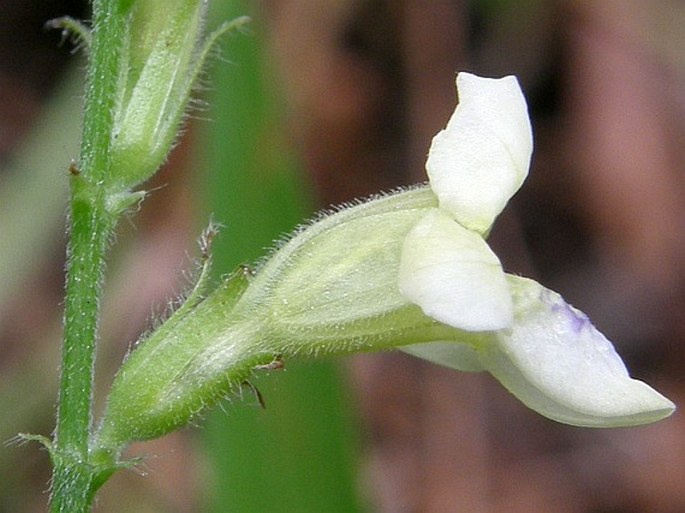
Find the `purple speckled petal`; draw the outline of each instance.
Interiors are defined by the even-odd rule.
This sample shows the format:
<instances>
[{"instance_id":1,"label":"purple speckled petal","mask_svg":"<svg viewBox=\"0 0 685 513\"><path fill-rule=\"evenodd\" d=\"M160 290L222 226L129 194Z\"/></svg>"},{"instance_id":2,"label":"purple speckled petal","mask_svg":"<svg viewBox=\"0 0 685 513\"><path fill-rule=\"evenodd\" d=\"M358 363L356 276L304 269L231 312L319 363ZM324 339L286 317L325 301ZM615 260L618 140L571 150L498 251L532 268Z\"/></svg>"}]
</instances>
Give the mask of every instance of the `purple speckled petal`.
<instances>
[{"instance_id":1,"label":"purple speckled petal","mask_svg":"<svg viewBox=\"0 0 685 513\"><path fill-rule=\"evenodd\" d=\"M552 419L573 425L593 427L613 427L645 424L668 416L675 410L673 403L644 383L630 377L624 364L612 345L590 322L586 315L569 305L557 294L528 279L508 275L514 299L515 319L513 329L498 331L495 343L485 345L480 352L481 362L500 382L529 407Z\"/></svg>"}]
</instances>

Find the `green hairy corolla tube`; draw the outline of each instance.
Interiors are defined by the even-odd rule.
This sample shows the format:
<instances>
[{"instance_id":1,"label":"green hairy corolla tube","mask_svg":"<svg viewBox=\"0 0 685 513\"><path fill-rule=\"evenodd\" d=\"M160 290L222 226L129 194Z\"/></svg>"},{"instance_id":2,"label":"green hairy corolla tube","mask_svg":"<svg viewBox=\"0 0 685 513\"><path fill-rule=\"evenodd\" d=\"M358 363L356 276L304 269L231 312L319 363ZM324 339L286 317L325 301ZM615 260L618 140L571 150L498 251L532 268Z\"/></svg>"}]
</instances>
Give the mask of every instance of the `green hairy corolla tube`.
<instances>
[{"instance_id":1,"label":"green hairy corolla tube","mask_svg":"<svg viewBox=\"0 0 685 513\"><path fill-rule=\"evenodd\" d=\"M428 188L418 188L375 199L326 216L304 228L265 261L255 274L243 268L225 279L221 286L204 299L196 288L179 310L130 353L115 379L97 440L97 447L117 450L131 441L161 436L185 424L205 407L211 406L248 378L253 372L294 356L316 356L388 349L398 344L425 341L448 336L454 330L429 318L399 294L396 283L401 242L418 218L435 205L435 198Z\"/></svg>"}]
</instances>

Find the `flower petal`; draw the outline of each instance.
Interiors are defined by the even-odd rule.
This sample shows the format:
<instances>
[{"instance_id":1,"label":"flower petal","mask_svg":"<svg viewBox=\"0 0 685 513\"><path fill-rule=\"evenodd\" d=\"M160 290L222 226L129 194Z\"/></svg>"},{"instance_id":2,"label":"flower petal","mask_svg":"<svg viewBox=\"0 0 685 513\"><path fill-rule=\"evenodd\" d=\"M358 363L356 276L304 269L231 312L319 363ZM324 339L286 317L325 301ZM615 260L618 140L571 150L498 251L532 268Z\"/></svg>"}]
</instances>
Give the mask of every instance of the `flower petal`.
<instances>
[{"instance_id":1,"label":"flower petal","mask_svg":"<svg viewBox=\"0 0 685 513\"><path fill-rule=\"evenodd\" d=\"M572 425L592 427L614 427L644 424L666 417L674 411L673 403L641 381L631 379L622 361L609 341L593 326L585 315L564 302L560 296L531 280L509 275L515 306L515 323L512 329L497 333L497 343L486 346L479 352L484 365L500 382L529 407L552 419Z\"/></svg>"},{"instance_id":2,"label":"flower petal","mask_svg":"<svg viewBox=\"0 0 685 513\"><path fill-rule=\"evenodd\" d=\"M464 343L435 341L437 342L432 342L408 345L398 347L399 350L411 355L428 361L432 363L467 372L479 372L485 370L479 359L477 351L470 345Z\"/></svg>"},{"instance_id":3,"label":"flower petal","mask_svg":"<svg viewBox=\"0 0 685 513\"><path fill-rule=\"evenodd\" d=\"M434 136L426 166L432 189L439 198L441 208L447 209L460 224L485 234L511 197L519 188L527 176L532 150L532 133L525 100L516 78L509 76L499 79L488 79L461 72L457 77L459 103L446 128Z\"/></svg>"},{"instance_id":4,"label":"flower petal","mask_svg":"<svg viewBox=\"0 0 685 513\"><path fill-rule=\"evenodd\" d=\"M401 294L407 299L420 307L427 316L456 328L471 331L484 331L495 330L510 327L513 321L513 309L510 290L500 263L498 259L480 235L461 226L441 209L434 209L425 215L408 234L403 242L399 271L399 286Z\"/></svg>"}]
</instances>

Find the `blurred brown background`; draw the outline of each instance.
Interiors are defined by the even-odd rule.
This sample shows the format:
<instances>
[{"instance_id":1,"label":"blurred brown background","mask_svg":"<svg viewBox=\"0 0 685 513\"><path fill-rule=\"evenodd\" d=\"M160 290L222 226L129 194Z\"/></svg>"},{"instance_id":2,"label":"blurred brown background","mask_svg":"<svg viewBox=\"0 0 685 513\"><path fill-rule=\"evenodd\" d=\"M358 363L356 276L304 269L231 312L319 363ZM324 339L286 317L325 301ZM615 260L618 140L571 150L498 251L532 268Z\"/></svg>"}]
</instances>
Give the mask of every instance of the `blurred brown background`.
<instances>
[{"instance_id":1,"label":"blurred brown background","mask_svg":"<svg viewBox=\"0 0 685 513\"><path fill-rule=\"evenodd\" d=\"M423 165L431 137L444 125L455 105L454 76L459 69L494 76L516 74L524 87L532 114L536 146L530 178L497 223L491 239L507 270L534 277L586 312L622 353L633 375L649 382L679 405L684 397L685 267L685 39L685 3L673 0L426 1L412 0L271 0L260 2L273 64L282 78L292 141L303 156L321 207L425 179ZM643 428L602 431L577 429L552 423L525 409L488 376L455 373L397 354L356 357L348 369L360 403L365 439L363 489L378 513L440 513L444 512L685 513L685 422L679 412L667 421ZM60 36L40 31L43 21L62 14L85 16L80 2L2 0L0 7L0 157L6 165L70 56L56 45ZM168 185L136 222L139 243L112 283L127 283L126 276L149 276L149 282L121 288L118 311L129 322L111 331L126 341L145 324L152 303L161 303L176 283L179 259L194 228L191 180L174 173L174 159L159 182ZM62 248L57 240L40 273L0 316L0 373L26 357L24 341L38 338L60 300ZM184 442L171 440L173 451L184 451ZM173 158L182 162L187 151L183 145Z\"/></svg>"}]
</instances>

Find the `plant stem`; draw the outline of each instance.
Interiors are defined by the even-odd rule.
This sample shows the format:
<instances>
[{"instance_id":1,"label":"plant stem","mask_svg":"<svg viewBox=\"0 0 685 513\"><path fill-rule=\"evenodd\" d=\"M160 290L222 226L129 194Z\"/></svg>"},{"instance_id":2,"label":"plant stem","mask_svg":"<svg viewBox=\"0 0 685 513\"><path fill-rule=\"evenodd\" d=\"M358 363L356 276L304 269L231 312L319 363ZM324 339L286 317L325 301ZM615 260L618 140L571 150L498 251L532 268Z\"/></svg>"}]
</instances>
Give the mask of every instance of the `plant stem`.
<instances>
[{"instance_id":1,"label":"plant stem","mask_svg":"<svg viewBox=\"0 0 685 513\"><path fill-rule=\"evenodd\" d=\"M106 203L113 118L119 72L121 39L125 29L123 16L119 14L118 0L94 0L93 5L94 27L88 74L80 162L80 168L71 167L70 239L68 251L61 375L56 432L52 453L54 468L52 487L52 512L79 513L88 511L93 492L96 470L89 462L88 448L92 421L92 389L100 300L107 244L116 221L106 208Z\"/></svg>"},{"instance_id":2,"label":"plant stem","mask_svg":"<svg viewBox=\"0 0 685 513\"><path fill-rule=\"evenodd\" d=\"M54 467L53 472L52 494L51 513L86 513L90 511L95 489L92 469L87 465L69 458L61 459L53 458Z\"/></svg>"}]
</instances>

